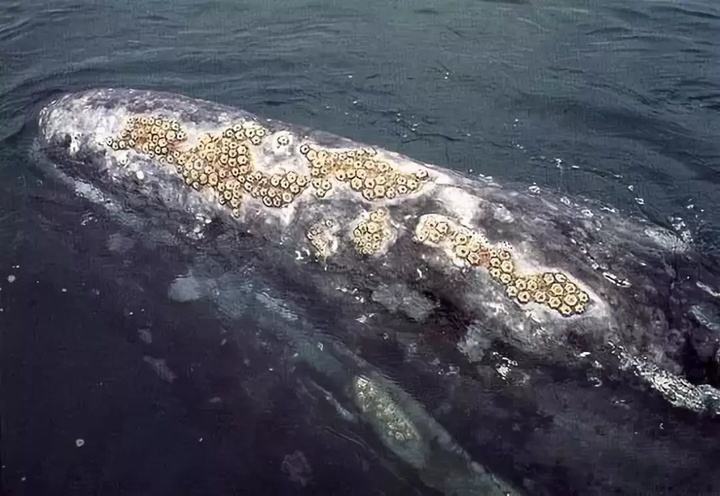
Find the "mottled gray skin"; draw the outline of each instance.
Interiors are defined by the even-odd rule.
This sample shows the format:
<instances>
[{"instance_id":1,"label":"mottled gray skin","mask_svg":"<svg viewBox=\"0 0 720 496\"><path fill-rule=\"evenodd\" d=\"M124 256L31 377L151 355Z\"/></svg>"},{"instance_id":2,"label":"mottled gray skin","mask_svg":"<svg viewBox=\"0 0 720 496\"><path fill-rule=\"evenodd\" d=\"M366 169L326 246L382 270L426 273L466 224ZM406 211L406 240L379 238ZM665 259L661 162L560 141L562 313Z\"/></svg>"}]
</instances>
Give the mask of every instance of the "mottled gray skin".
<instances>
[{"instance_id":1,"label":"mottled gray skin","mask_svg":"<svg viewBox=\"0 0 720 496\"><path fill-rule=\"evenodd\" d=\"M385 204L397 229L397 238L387 252L377 257L359 257L346 235L340 239L340 250L322 262L309 255L305 232L312 223L328 218L345 227L362 213L382 204L338 191L319 201L308 191L287 211L266 208L253 201L245 202L240 219L235 219L212 199L187 187L172 169L135 153L120 156L107 148L105 138L119 134L127 114L157 114L215 132L235 120L257 120L255 116L229 107L165 93L127 90L96 90L65 96L42 111L39 131L47 152L70 176L94 185L104 196L174 236L191 238L199 217L213 222L202 230L212 233L211 225L219 225L223 237L249 235L253 242L239 241L237 253L226 243L220 249L226 257L252 257L291 288L307 288L307 298L336 315L338 323L350 327L356 318L384 311L374 329L398 325L421 334L450 320L469 334L452 337L470 364L482 358L483 342L498 341L531 361L581 371L593 370L603 381L629 382L678 407L710 414L720 413L720 398L713 386L719 385L717 321L720 281L717 263L700 255L673 234L587 203L581 205L546 194L508 190L488 180L469 178L388 152L385 156L409 166L424 167L436 180L415 196ZM444 214L486 235L491 242L510 242L517 257L530 265L565 272L591 294L587 313L567 319L547 309L516 304L484 270L457 267L442 251L413 241L413 229L421 215ZM362 146L349 140L271 120L258 121L272 133L286 131L294 137L293 147L307 141L330 148L352 148ZM586 422L622 428L613 414L604 410L610 398L598 390L598 413ZM289 169L307 165L295 150L285 161L273 158L271 165ZM557 407L539 392L522 391L549 411ZM459 383L452 386L478 395L475 386ZM479 333L483 339L472 341L470 337ZM247 253L248 244L259 251ZM593 392L582 389L582 398ZM530 366L524 373L534 377Z\"/></svg>"}]
</instances>

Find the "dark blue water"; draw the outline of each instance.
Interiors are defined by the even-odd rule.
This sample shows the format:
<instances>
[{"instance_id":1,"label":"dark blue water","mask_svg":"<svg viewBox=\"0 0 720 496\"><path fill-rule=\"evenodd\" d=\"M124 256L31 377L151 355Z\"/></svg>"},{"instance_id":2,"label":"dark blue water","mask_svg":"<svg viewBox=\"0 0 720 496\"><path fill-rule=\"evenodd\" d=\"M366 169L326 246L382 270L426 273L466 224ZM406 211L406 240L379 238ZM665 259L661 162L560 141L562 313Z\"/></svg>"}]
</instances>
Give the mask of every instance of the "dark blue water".
<instances>
[{"instance_id":1,"label":"dark blue water","mask_svg":"<svg viewBox=\"0 0 720 496\"><path fill-rule=\"evenodd\" d=\"M418 159L527 188L537 183L569 196L587 197L679 232L705 252L720 252L720 8L713 0L497 1L229 1L147 0L143 2L2 0L0 8L0 328L2 335L2 491L11 494L329 494L432 494L404 470L378 464L358 451L355 464L334 458L346 441L337 436L315 443L292 419L300 404L269 403L241 389L243 370L218 343L225 331L208 309L158 303L182 255L158 261L156 253L107 245L107 224L61 186L49 183L31 158L38 110L52 98L67 91L100 86L123 86L168 90L237 106L262 115L322 129L401 152ZM138 351L146 327L166 336L165 345L184 358L188 369L176 373L196 379L171 386ZM298 448L313 461L311 486L302 485L277 468ZM565 474L538 475L544 494L583 494L582 480L563 485ZM505 472L521 482L535 477L528 467L508 467ZM206 376L189 369L208 361L223 364ZM267 383L268 398L282 397L286 382ZM224 406L207 402L207 390L223 391ZM267 362L281 364L283 359L268 352Z\"/></svg>"}]
</instances>

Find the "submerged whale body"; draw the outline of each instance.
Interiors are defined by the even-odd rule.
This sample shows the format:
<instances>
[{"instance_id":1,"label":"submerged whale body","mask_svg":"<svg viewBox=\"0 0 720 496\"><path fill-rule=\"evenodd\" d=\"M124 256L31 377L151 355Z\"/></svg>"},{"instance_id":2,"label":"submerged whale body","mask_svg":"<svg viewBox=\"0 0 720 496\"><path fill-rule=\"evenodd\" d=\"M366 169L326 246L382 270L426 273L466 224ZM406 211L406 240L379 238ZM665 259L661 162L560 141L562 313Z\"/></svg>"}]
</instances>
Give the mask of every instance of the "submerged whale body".
<instances>
[{"instance_id":1,"label":"submerged whale body","mask_svg":"<svg viewBox=\"0 0 720 496\"><path fill-rule=\"evenodd\" d=\"M224 237L240 235L255 240L256 253L234 252L232 243L224 243L219 257L249 257L296 291L298 301L332 312L341 332L397 331L404 355L398 368L425 370L413 358L413 346L402 347L407 336L439 333L462 365L456 378L447 378L449 405L481 412L482 385L499 380L520 411L541 405L557 419L573 417L574 425L547 427L547 440L572 436L571 429L593 425L624 431L623 420L610 410L616 395L596 385L611 383L633 400L635 420L643 417L649 404L667 410L663 415L692 415L711 423L720 412L718 266L666 231L591 205L561 201L550 194L514 192L484 178L473 179L393 153L332 135L269 120L226 106L165 93L105 88L68 95L48 105L40 115L40 138L44 149L65 175L97 192L93 198L150 220L150 224L191 241L216 224ZM480 440L454 439L446 425L429 414L419 391L409 393L373 369L371 364L342 345L323 352L297 337L295 342L305 363L330 380L323 387L348 401L337 403L338 411L351 415L348 405L372 428L381 444L418 472L426 485L448 494L499 494L520 492L520 484L504 481L474 462ZM563 399L566 404L594 402L597 413L592 418L548 404L542 388L558 393L550 384L557 366L587 379L587 387L577 384L577 397ZM609 462L612 468L598 469L599 491L610 489L622 468ZM664 453L691 449L662 439ZM587 444L603 454L602 442L583 431ZM498 375L491 380L482 376L489 362ZM222 305L223 288L218 284L218 305ZM503 348L508 356L488 351Z\"/></svg>"}]
</instances>

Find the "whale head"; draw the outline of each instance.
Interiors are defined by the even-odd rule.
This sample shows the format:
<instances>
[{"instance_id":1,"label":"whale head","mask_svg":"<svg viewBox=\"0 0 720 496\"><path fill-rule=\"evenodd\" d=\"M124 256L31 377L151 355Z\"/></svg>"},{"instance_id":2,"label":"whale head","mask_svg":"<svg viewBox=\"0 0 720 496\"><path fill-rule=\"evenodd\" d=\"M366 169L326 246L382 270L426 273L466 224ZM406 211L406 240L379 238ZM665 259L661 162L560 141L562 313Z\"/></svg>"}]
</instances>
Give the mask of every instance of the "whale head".
<instances>
[{"instance_id":1,"label":"whale head","mask_svg":"<svg viewBox=\"0 0 720 496\"><path fill-rule=\"evenodd\" d=\"M185 184L172 167L162 166L153 157L128 149L113 149L113 140L122 135L130 119L137 115L155 113L159 108L167 118L182 118L182 113L193 112L192 104L167 106L167 95L163 93L149 93L136 90L114 89L95 89L65 95L51 102L42 109L39 116L39 140L44 153L62 173L74 180L93 187L107 197L136 210L164 209L171 212L194 216L208 213L214 210L212 203Z\"/></svg>"}]
</instances>

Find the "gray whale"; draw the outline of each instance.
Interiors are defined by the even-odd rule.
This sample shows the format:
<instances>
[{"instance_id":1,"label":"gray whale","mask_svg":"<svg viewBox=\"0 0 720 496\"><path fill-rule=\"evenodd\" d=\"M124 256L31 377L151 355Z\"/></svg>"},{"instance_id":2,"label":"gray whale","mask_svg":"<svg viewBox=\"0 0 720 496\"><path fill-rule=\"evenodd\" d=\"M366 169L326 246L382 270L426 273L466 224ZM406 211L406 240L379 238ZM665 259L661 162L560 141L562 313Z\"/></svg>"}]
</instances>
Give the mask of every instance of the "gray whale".
<instances>
[{"instance_id":1,"label":"gray whale","mask_svg":"<svg viewBox=\"0 0 720 496\"><path fill-rule=\"evenodd\" d=\"M717 266L666 231L588 204L578 204L547 194L515 192L488 180L469 178L383 150L374 149L335 136L257 117L229 107L169 94L129 90L94 90L64 97L45 107L40 116L40 138L47 153L67 174L123 207L173 231L193 236L192 226L218 224L261 241L262 252L254 258L296 287L307 287L330 311L368 321L380 319L422 332L438 324L438 314L454 316L462 330L455 347L472 364L483 360L484 343L497 340L531 362L540 361L592 372L594 380L625 381L677 408L712 416L720 412L720 394L717 390ZM426 439L418 432L444 432L407 394L368 374L348 374L341 387L354 391L355 404L389 448L420 471L433 464L427 448L407 449L407 439ZM496 371L505 382L523 385L534 379L516 360L499 358ZM381 415L383 400L405 405L396 418ZM450 439L440 453L463 453ZM361 367L355 362L325 374L343 376L339 370ZM447 482L433 480L431 485L448 492ZM494 481L498 492L508 490L501 481ZM307 363L323 363L317 356Z\"/></svg>"}]
</instances>

